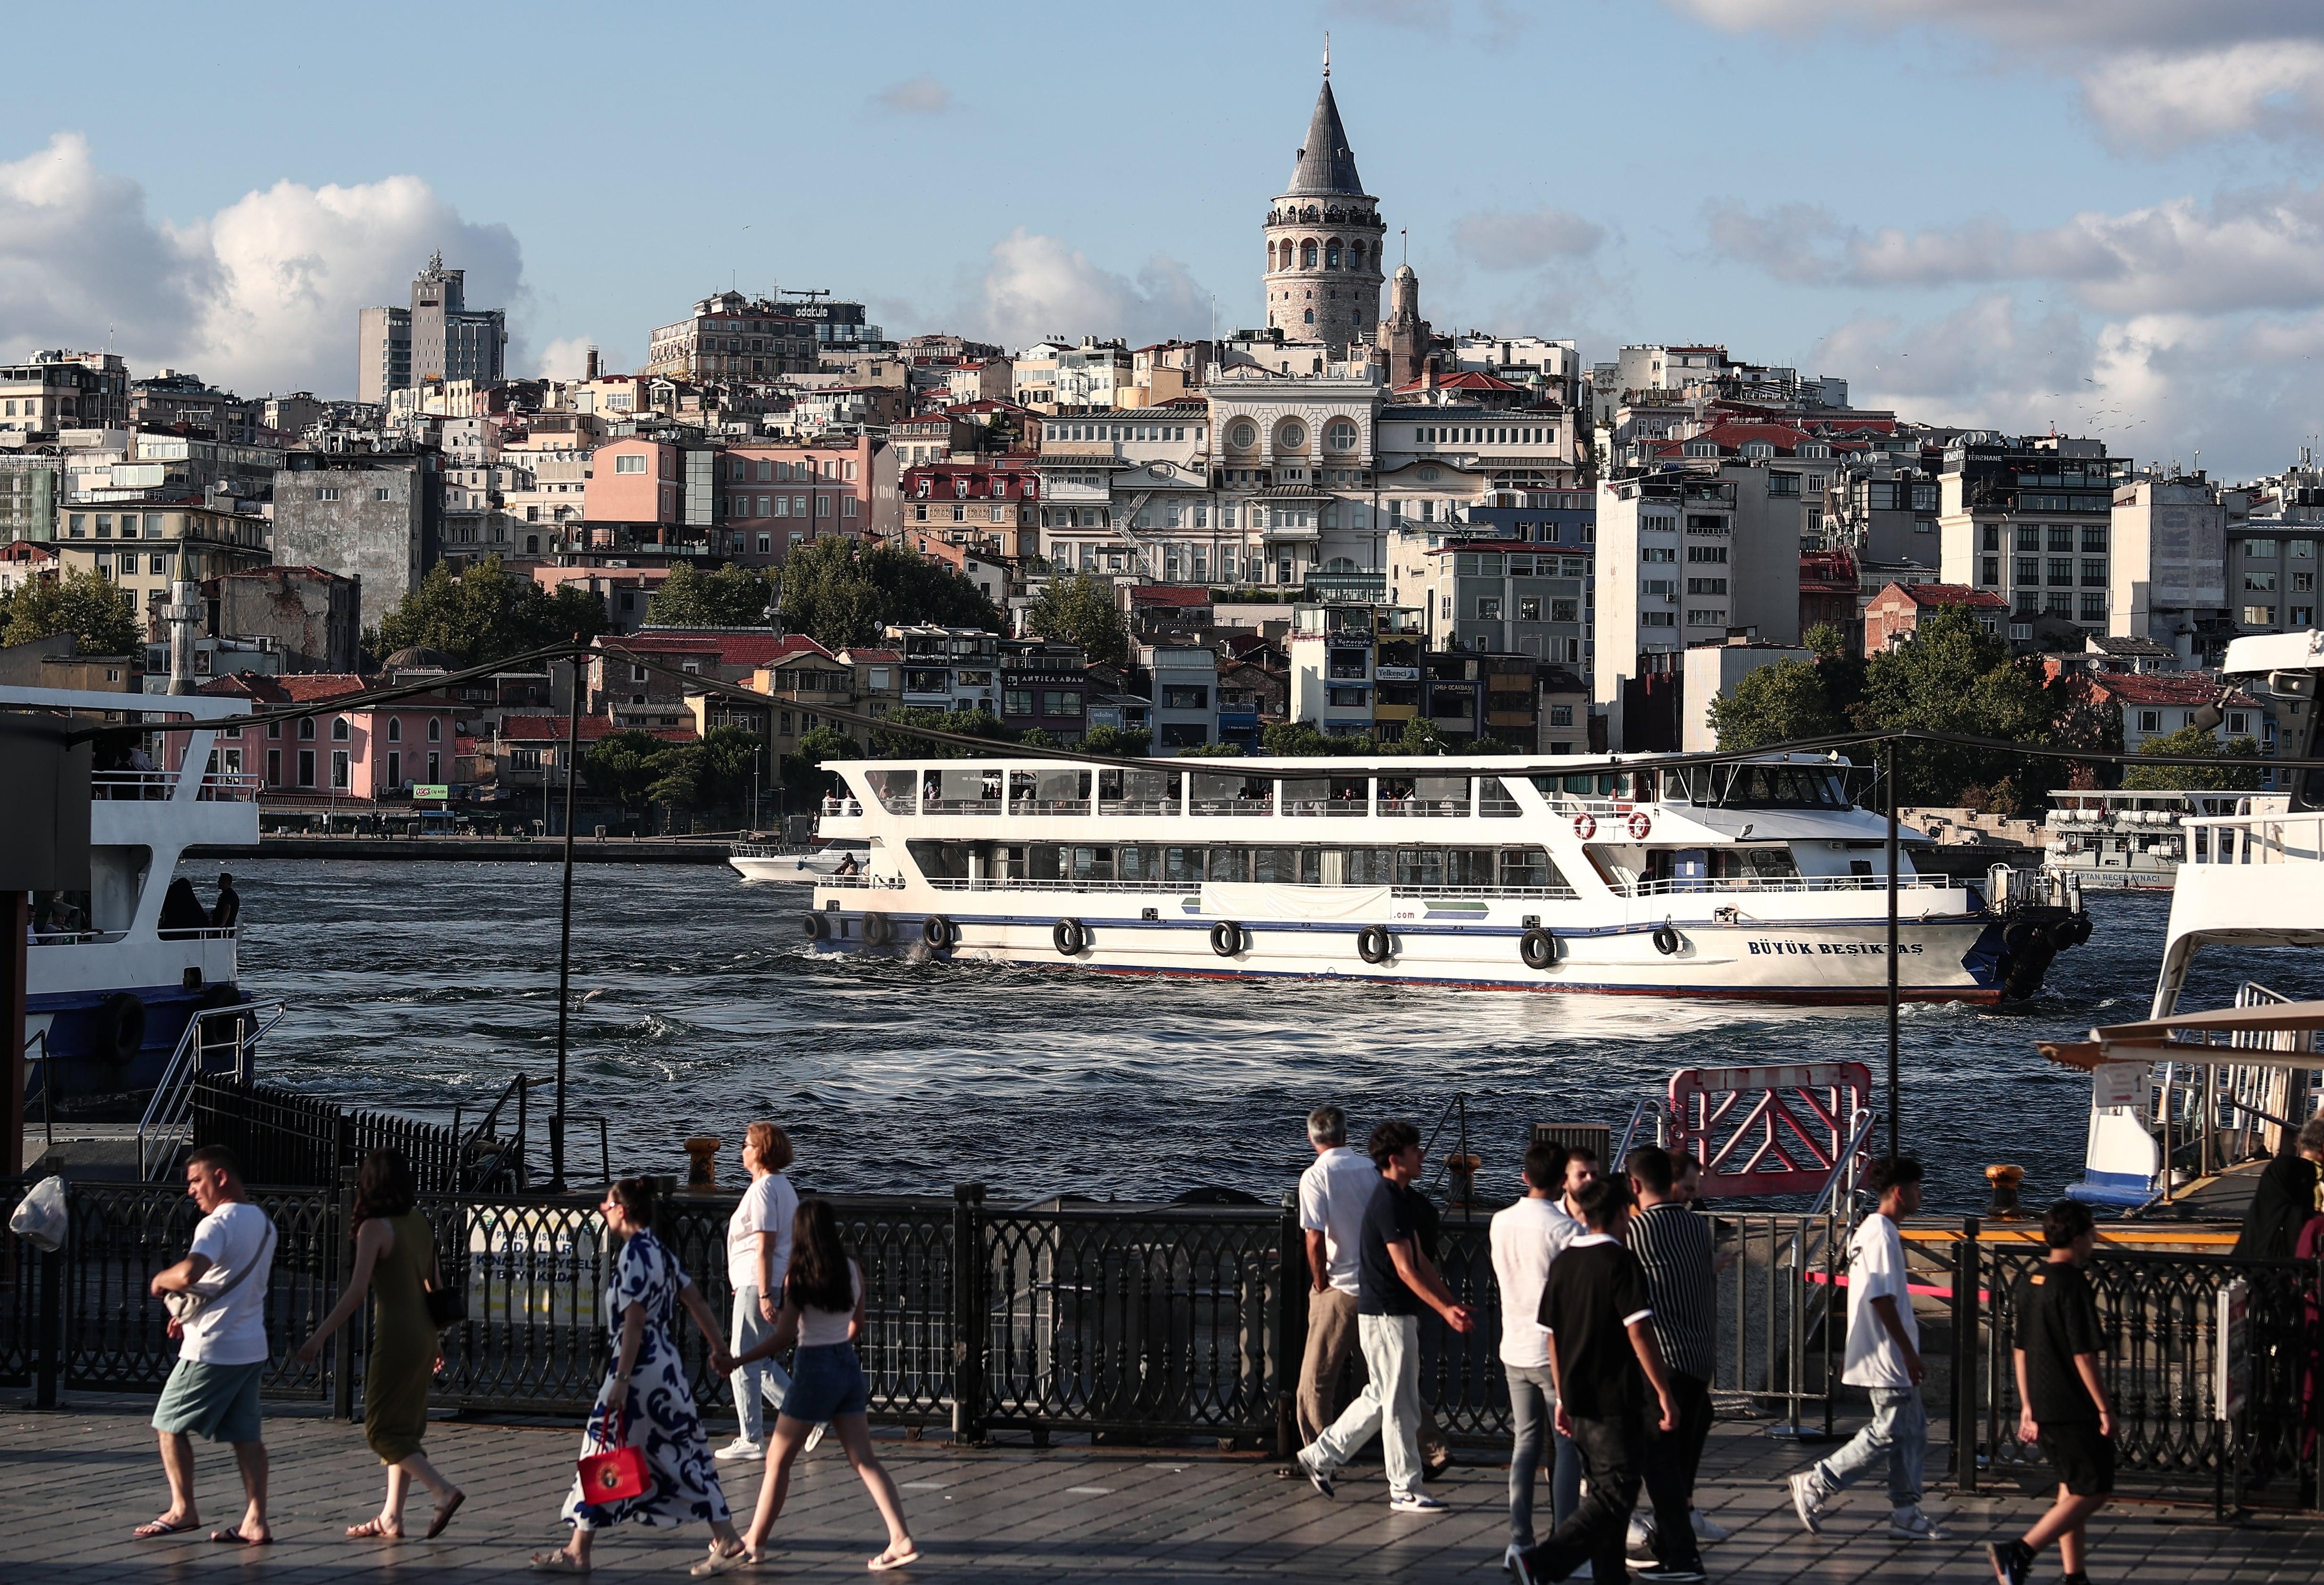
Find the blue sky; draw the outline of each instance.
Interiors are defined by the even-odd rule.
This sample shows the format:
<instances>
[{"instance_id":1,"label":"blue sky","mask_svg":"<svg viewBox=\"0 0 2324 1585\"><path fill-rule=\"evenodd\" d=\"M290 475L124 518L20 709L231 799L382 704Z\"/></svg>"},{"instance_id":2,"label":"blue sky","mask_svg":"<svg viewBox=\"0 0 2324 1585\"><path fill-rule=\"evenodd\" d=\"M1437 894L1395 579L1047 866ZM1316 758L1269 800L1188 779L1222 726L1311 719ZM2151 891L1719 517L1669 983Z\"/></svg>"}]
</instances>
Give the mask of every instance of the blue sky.
<instances>
[{"instance_id":1,"label":"blue sky","mask_svg":"<svg viewBox=\"0 0 2324 1585\"><path fill-rule=\"evenodd\" d=\"M352 391L354 308L394 300L432 246L471 271L472 300L511 309L516 372L569 371L588 343L630 367L651 329L718 287L819 286L866 300L892 333L948 328L1012 342L1051 332L1161 338L1259 320L1259 221L1306 126L1326 28L1351 143L1392 231L1403 227L1435 324L1577 338L1591 359L1627 341L1723 340L1740 356L1849 377L1857 399L1929 420L2099 434L2119 449L2242 477L2278 467L2324 422L2323 5L2272 0L2192 5L2177 0L1580 0L1522 5L1424 0L1222 5L1187 0L1167 8L1087 5L238 7L231 28L169 7L110 6L95 51L89 12L27 11L13 21L18 81L82 84L76 95L24 95L0 144L0 352L111 342L140 368L171 363L248 390Z\"/></svg>"}]
</instances>

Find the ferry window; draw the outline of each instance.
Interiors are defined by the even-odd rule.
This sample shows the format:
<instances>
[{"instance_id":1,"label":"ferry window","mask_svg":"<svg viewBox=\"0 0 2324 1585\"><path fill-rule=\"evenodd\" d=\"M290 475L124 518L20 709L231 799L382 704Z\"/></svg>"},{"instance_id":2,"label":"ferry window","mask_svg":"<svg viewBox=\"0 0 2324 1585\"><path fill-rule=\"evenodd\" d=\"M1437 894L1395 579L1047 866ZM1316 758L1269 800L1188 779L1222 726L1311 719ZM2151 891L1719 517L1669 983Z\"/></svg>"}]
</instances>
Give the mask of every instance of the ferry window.
<instances>
[{"instance_id":1,"label":"ferry window","mask_svg":"<svg viewBox=\"0 0 2324 1585\"><path fill-rule=\"evenodd\" d=\"M907 842L908 853L923 876L930 879L966 879L970 874L970 848L966 844L920 839Z\"/></svg>"},{"instance_id":2,"label":"ferry window","mask_svg":"<svg viewBox=\"0 0 2324 1585\"><path fill-rule=\"evenodd\" d=\"M1499 778L1480 778L1478 792L1478 813L1489 818L1512 818L1520 815L1521 810Z\"/></svg>"},{"instance_id":3,"label":"ferry window","mask_svg":"<svg viewBox=\"0 0 2324 1585\"><path fill-rule=\"evenodd\" d=\"M1470 811L1470 777L1420 776L1415 779L1414 800L1416 813L1464 817Z\"/></svg>"},{"instance_id":4,"label":"ferry window","mask_svg":"<svg viewBox=\"0 0 2324 1585\"><path fill-rule=\"evenodd\" d=\"M918 772L905 769L875 769L867 773L867 781L873 794L889 813L914 813L914 795Z\"/></svg>"},{"instance_id":5,"label":"ferry window","mask_svg":"<svg viewBox=\"0 0 2324 1585\"><path fill-rule=\"evenodd\" d=\"M1176 811L1180 783L1176 773L1137 770L1111 770L1098 772L1098 797L1108 813L1169 813Z\"/></svg>"},{"instance_id":6,"label":"ferry window","mask_svg":"<svg viewBox=\"0 0 2324 1585\"><path fill-rule=\"evenodd\" d=\"M1394 850L1387 848L1352 848L1344 850L1341 855L1346 884L1352 885L1392 885L1394 881Z\"/></svg>"},{"instance_id":7,"label":"ferry window","mask_svg":"<svg viewBox=\"0 0 2324 1585\"><path fill-rule=\"evenodd\" d=\"M1216 882L1243 882L1249 879L1249 850L1228 848L1214 848L1206 850L1206 859L1203 878Z\"/></svg>"},{"instance_id":8,"label":"ferry window","mask_svg":"<svg viewBox=\"0 0 2324 1585\"><path fill-rule=\"evenodd\" d=\"M1200 848L1169 847L1162 851L1162 878L1171 883L1188 884L1200 882L1204 877L1205 850Z\"/></svg>"},{"instance_id":9,"label":"ferry window","mask_svg":"<svg viewBox=\"0 0 2324 1585\"><path fill-rule=\"evenodd\" d=\"M1127 881L1152 881L1160 879L1160 850L1157 848L1142 848L1134 845L1123 845L1116 850L1116 878Z\"/></svg>"},{"instance_id":10,"label":"ferry window","mask_svg":"<svg viewBox=\"0 0 2324 1585\"><path fill-rule=\"evenodd\" d=\"M1090 794L1091 776L1090 772L1069 769L1038 771L1029 774L1034 785L1033 796L1038 805L1044 806L1079 805L1086 802Z\"/></svg>"},{"instance_id":11,"label":"ferry window","mask_svg":"<svg viewBox=\"0 0 2324 1585\"><path fill-rule=\"evenodd\" d=\"M1323 805L1331 800L1333 781L1327 777L1308 778L1286 778L1281 784L1281 793L1286 811L1293 814L1314 814L1323 812Z\"/></svg>"},{"instance_id":12,"label":"ferry window","mask_svg":"<svg viewBox=\"0 0 2324 1585\"><path fill-rule=\"evenodd\" d=\"M1296 885L1298 881L1299 849L1293 848L1259 848L1251 850L1252 868L1251 879L1260 884Z\"/></svg>"},{"instance_id":13,"label":"ferry window","mask_svg":"<svg viewBox=\"0 0 2324 1585\"><path fill-rule=\"evenodd\" d=\"M1828 771L1802 766L1754 765L1735 767L1717 803L1727 808L1847 808L1836 775Z\"/></svg>"},{"instance_id":14,"label":"ferry window","mask_svg":"<svg viewBox=\"0 0 2324 1585\"><path fill-rule=\"evenodd\" d=\"M1071 856L1071 878L1079 881L1111 881L1114 877L1114 848L1110 846L1075 846L1069 849Z\"/></svg>"},{"instance_id":15,"label":"ferry window","mask_svg":"<svg viewBox=\"0 0 2324 1585\"><path fill-rule=\"evenodd\" d=\"M1251 775L1194 773L1192 792L1196 808L1210 813L1267 813L1271 811L1274 786L1273 778Z\"/></svg>"},{"instance_id":16,"label":"ferry window","mask_svg":"<svg viewBox=\"0 0 2324 1585\"><path fill-rule=\"evenodd\" d=\"M1543 848L1522 848L1499 849L1498 864L1498 885L1504 888L1533 888L1564 887L1564 879Z\"/></svg>"},{"instance_id":17,"label":"ferry window","mask_svg":"<svg viewBox=\"0 0 2324 1585\"><path fill-rule=\"evenodd\" d=\"M930 769L923 773L924 809L936 806L956 809L967 808L987 802L997 803L1001 798L1000 772L973 769L947 770Z\"/></svg>"},{"instance_id":18,"label":"ferry window","mask_svg":"<svg viewBox=\"0 0 2324 1585\"><path fill-rule=\"evenodd\" d=\"M1719 878L1765 881L1797 879L1800 871L1788 846L1742 848L1715 850L1711 853L1712 875Z\"/></svg>"}]
</instances>

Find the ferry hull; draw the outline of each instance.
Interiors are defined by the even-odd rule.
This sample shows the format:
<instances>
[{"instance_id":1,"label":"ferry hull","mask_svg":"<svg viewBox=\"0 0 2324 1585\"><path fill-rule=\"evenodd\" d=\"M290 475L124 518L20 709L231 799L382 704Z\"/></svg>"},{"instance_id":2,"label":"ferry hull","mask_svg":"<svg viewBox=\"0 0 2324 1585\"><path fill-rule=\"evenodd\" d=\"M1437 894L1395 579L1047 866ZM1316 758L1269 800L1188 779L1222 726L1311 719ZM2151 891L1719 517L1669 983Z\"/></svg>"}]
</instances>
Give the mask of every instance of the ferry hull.
<instances>
[{"instance_id":1,"label":"ferry hull","mask_svg":"<svg viewBox=\"0 0 2324 1585\"><path fill-rule=\"evenodd\" d=\"M42 1037L48 1061L35 1063L27 1083L27 1115L91 1121L134 1119L142 1113L191 1018L199 1011L241 1004L248 998L232 983L213 983L194 990L176 985L120 987L29 996L27 1005L27 1037ZM141 1005L142 1036L124 1061L115 997L133 996ZM220 1071L231 1066L230 1053L211 1060L205 1071ZM222 1034L230 1019L219 1019L212 1034Z\"/></svg>"}]
</instances>

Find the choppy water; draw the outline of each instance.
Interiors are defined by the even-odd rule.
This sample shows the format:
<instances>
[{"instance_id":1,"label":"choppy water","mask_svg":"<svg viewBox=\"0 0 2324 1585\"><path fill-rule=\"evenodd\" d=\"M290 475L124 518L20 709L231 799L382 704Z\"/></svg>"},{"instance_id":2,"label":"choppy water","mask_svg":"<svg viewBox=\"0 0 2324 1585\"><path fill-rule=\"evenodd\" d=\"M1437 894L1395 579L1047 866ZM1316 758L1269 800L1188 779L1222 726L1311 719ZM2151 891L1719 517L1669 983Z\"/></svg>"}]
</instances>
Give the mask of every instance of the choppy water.
<instances>
[{"instance_id":1,"label":"choppy water","mask_svg":"<svg viewBox=\"0 0 2324 1585\"><path fill-rule=\"evenodd\" d=\"M756 1117L780 1120L799 1147L798 1182L834 1190L945 1191L954 1182L982 1182L1009 1201L1060 1192L1157 1200L1198 1184L1234 1185L1272 1200L1305 1162L1303 1115L1324 1099L1344 1105L1359 1130L1390 1114L1430 1124L1460 1095L1488 1184L1508 1182L1533 1120L1622 1122L1675 1068L1848 1057L1885 1071L1885 1013L1266 980L1243 983L1100 977L1060 969L812 958L796 943L797 889L746 885L721 867L583 865L576 872L569 1107L611 1117L615 1171L681 1173L689 1134L722 1135L721 1172L736 1173L742 1126ZM515 1073L554 1074L559 869L554 864L242 861L233 865L243 896L243 978L254 996L291 1003L294 1016L268 1041L264 1076L352 1103L436 1115L489 1100ZM2048 1199L2079 1173L2089 1080L2043 1063L2032 1043L2144 1014L2156 971L2168 896L2098 896L2092 942L2063 955L2042 999L2015 1010L1912 1005L1904 1009L1904 1145L1930 1164L1932 1208L1975 1210L1988 1162L2024 1164L2028 1199ZM2220 1005L2244 978L2296 995L2324 996L2324 953L2216 948L2199 960L2189 1005ZM574 1142L586 1171L597 1162L594 1125ZM186 866L207 896L214 865Z\"/></svg>"}]
</instances>

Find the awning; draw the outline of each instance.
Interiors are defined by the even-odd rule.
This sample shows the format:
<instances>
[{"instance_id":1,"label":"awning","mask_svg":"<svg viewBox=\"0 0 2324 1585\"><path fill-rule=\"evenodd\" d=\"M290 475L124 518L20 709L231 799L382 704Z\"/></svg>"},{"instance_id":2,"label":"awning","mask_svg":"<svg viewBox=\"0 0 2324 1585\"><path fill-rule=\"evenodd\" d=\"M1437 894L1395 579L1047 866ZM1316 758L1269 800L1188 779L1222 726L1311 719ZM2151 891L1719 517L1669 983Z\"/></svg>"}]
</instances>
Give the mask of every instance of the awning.
<instances>
[{"instance_id":1,"label":"awning","mask_svg":"<svg viewBox=\"0 0 2324 1585\"><path fill-rule=\"evenodd\" d=\"M2173 1015L2163 1018L2093 1029L2084 1042L2043 1042L2037 1046L2044 1058L2087 1071L2110 1062L2150 1062L2159 1060L2229 1062L2241 1065L2324 1068L2324 1052L2316 1052L2309 1036L2324 1030L2324 1000L2265 1004ZM2292 1037L2264 1045L2218 1043L2219 1038L2278 1036Z\"/></svg>"}]
</instances>

